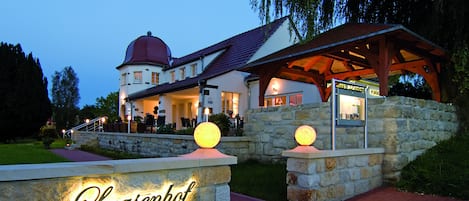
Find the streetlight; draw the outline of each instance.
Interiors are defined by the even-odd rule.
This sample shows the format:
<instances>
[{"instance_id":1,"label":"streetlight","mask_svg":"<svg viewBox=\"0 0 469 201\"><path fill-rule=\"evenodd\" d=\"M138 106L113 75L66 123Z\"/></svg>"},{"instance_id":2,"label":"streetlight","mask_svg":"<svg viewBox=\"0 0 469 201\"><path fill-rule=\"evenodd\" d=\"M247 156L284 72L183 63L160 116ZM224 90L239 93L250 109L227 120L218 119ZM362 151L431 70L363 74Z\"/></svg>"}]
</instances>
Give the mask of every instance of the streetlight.
<instances>
[{"instance_id":1,"label":"streetlight","mask_svg":"<svg viewBox=\"0 0 469 201\"><path fill-rule=\"evenodd\" d=\"M89 119L85 119L86 127L86 131L88 131L88 125L90 121Z\"/></svg>"}]
</instances>

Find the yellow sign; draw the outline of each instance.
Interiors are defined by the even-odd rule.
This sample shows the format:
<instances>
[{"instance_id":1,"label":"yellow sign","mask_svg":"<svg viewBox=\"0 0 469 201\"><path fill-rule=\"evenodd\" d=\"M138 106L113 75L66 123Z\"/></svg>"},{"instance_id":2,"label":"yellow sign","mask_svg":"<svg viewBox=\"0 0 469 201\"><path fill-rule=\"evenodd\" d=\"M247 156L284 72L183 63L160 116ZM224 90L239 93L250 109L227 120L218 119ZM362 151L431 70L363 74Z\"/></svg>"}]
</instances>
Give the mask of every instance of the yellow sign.
<instances>
[{"instance_id":1,"label":"yellow sign","mask_svg":"<svg viewBox=\"0 0 469 201\"><path fill-rule=\"evenodd\" d=\"M172 183L162 191L158 191L152 192L148 190L142 191L135 190L131 193L126 193L125 195L121 195L119 192L115 192L114 185L108 185L103 187L103 185L91 185L87 187L80 191L73 200L78 201L130 201L185 201L193 191L196 186L196 181L192 181L187 185L176 189Z\"/></svg>"}]
</instances>

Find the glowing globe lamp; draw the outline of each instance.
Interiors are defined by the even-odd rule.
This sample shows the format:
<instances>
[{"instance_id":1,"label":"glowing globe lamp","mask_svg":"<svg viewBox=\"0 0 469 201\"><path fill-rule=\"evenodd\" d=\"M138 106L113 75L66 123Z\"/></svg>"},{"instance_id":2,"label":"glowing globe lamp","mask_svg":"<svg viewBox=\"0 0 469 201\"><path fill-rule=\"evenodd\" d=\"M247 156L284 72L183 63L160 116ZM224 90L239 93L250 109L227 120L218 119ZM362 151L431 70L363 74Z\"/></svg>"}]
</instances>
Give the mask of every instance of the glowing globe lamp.
<instances>
[{"instance_id":1,"label":"glowing globe lamp","mask_svg":"<svg viewBox=\"0 0 469 201\"><path fill-rule=\"evenodd\" d=\"M295 136L294 136L297 143L302 146L309 146L314 143L314 142L316 139L316 133L315 129L310 126L306 125L301 125L303 126L298 127L295 132Z\"/></svg>"},{"instance_id":2,"label":"glowing globe lamp","mask_svg":"<svg viewBox=\"0 0 469 201\"><path fill-rule=\"evenodd\" d=\"M197 145L202 148L210 149L215 147L219 142L221 138L221 132L217 125L211 122L205 122L201 123L195 128L194 133L194 138Z\"/></svg>"}]
</instances>

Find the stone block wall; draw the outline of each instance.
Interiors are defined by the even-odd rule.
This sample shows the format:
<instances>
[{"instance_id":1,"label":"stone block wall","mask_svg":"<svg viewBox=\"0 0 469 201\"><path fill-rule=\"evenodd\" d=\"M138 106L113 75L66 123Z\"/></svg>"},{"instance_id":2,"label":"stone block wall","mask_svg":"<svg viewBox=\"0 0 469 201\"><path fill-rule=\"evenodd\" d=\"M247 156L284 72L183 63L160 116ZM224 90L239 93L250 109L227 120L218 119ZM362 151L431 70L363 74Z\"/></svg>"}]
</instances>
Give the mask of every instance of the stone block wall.
<instances>
[{"instance_id":1,"label":"stone block wall","mask_svg":"<svg viewBox=\"0 0 469 201\"><path fill-rule=\"evenodd\" d=\"M393 182L399 179L401 169L423 152L437 143L450 137L456 132L458 124L454 106L429 100L424 100L405 97L385 97L387 98L370 99L368 105L368 147L381 147L385 149L383 171L386 181ZM331 116L330 103L319 103L294 106L277 107L253 109L248 111L245 118L245 135L253 138L253 151L251 158L263 161L282 161L286 160L280 155L282 151L291 149L296 146L293 135L296 128L302 124L310 125L316 128L318 134L314 146L322 150L331 150ZM351 149L364 147L364 130L360 127L336 128L336 149Z\"/></svg>"},{"instance_id":2,"label":"stone block wall","mask_svg":"<svg viewBox=\"0 0 469 201\"><path fill-rule=\"evenodd\" d=\"M371 190L382 185L383 181L382 176L382 165L384 149L380 148L372 148L370 149L355 149L351 150L323 151L316 153L306 152L291 150L283 152L283 156L287 157L287 173L286 177L287 185L287 200L294 201L305 201L312 200L317 201L326 200L330 201L339 200L344 200Z\"/></svg>"},{"instance_id":3,"label":"stone block wall","mask_svg":"<svg viewBox=\"0 0 469 201\"><path fill-rule=\"evenodd\" d=\"M385 97L387 98L370 99L368 105L368 147L384 148L383 172L385 181L394 182L400 178L400 170L411 161L421 154L441 141L450 138L457 130L458 124L454 106L429 100L424 100L405 97ZM223 137L217 148L224 153L237 156L241 162L250 159L277 162L286 162L285 158L281 156L282 151L291 149L296 146L293 135L296 128L301 125L310 125L316 128L318 134L314 146L322 150L331 150L331 116L330 103L318 103L293 106L276 107L253 109L246 112L245 121L244 137ZM190 152L197 149L192 136L151 134L101 133L80 133L75 134L77 144L96 144L104 148L140 154L145 156L160 157L176 156ZM364 147L364 129L360 127L338 127L336 131L336 149L352 149Z\"/></svg>"},{"instance_id":4,"label":"stone block wall","mask_svg":"<svg viewBox=\"0 0 469 201\"><path fill-rule=\"evenodd\" d=\"M197 149L199 147L195 143L193 136L187 135L152 134L126 133L110 133L105 132L97 133L93 132L79 131L80 132L75 132L73 138L76 144L97 145L102 148L136 154L148 157L173 157L189 153ZM220 144L215 147L223 153L235 156L237 156L239 161L244 161L250 158L248 154L252 152L253 147L250 143L252 139L249 137L222 137Z\"/></svg>"},{"instance_id":5,"label":"stone block wall","mask_svg":"<svg viewBox=\"0 0 469 201\"><path fill-rule=\"evenodd\" d=\"M18 165L0 165L0 200L34 200L39 201L62 200L76 200L80 201L89 200L184 200L207 200L230 201L230 188L228 184L231 179L230 165L236 164L236 158L231 156L219 156L210 158L181 157L125 160L90 162L77 162L42 164Z\"/></svg>"}]
</instances>

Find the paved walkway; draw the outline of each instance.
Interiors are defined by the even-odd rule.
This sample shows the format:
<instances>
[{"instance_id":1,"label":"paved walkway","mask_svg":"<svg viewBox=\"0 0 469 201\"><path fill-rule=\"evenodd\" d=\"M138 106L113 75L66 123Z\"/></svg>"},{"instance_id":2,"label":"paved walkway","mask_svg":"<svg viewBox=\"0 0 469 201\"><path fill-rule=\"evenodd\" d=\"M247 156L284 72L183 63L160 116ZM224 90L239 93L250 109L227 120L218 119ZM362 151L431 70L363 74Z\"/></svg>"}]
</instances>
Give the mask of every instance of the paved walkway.
<instances>
[{"instance_id":1,"label":"paved walkway","mask_svg":"<svg viewBox=\"0 0 469 201\"><path fill-rule=\"evenodd\" d=\"M392 187L381 187L376 189L355 197L346 201L459 201L456 199L451 198L429 195L422 195L414 193L404 192L399 192L396 188ZM83 161L92 161L109 160L113 160L110 158L90 153L76 149L72 150L62 149L53 149L50 151L69 160L78 162ZM262 200L251 197L237 193L232 192L230 196L232 201L260 201Z\"/></svg>"},{"instance_id":2,"label":"paved walkway","mask_svg":"<svg viewBox=\"0 0 469 201\"><path fill-rule=\"evenodd\" d=\"M414 193L406 192L402 192L393 187L382 187L375 189L366 193L357 196L346 201L459 201L453 198L445 197L430 195L425 195Z\"/></svg>"},{"instance_id":3,"label":"paved walkway","mask_svg":"<svg viewBox=\"0 0 469 201\"><path fill-rule=\"evenodd\" d=\"M76 149L71 150L65 149L51 149L51 153L52 152L67 159L71 161L77 162L90 161L96 161L109 160L113 160L110 158L94 154Z\"/></svg>"}]
</instances>

